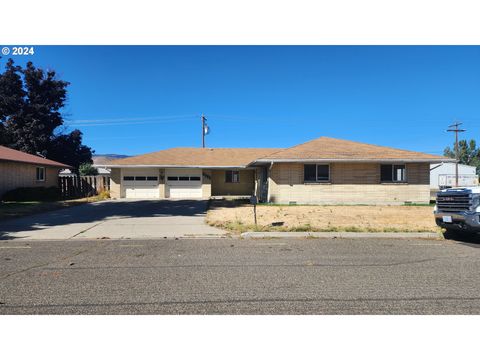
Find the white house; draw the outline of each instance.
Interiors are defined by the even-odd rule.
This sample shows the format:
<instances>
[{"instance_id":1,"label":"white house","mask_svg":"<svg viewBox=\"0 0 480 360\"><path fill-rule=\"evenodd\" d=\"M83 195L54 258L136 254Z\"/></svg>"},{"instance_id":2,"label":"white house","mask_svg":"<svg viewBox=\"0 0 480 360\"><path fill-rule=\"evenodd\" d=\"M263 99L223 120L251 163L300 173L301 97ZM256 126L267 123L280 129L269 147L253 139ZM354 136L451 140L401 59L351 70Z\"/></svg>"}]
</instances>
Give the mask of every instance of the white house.
<instances>
[{"instance_id":1,"label":"white house","mask_svg":"<svg viewBox=\"0 0 480 360\"><path fill-rule=\"evenodd\" d=\"M443 163L439 164L430 164L430 189L441 189L455 186L455 163ZM478 185L478 177L476 173L476 167L462 164L458 164L459 186L473 186Z\"/></svg>"}]
</instances>

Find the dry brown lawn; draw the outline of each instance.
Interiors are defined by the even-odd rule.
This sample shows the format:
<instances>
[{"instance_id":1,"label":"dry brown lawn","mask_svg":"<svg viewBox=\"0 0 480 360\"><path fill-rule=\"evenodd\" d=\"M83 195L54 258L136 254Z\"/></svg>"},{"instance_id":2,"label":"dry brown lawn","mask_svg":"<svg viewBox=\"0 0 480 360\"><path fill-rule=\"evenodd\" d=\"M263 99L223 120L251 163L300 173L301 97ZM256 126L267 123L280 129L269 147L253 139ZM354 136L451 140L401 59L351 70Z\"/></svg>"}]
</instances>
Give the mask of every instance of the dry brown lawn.
<instances>
[{"instance_id":1,"label":"dry brown lawn","mask_svg":"<svg viewBox=\"0 0 480 360\"><path fill-rule=\"evenodd\" d=\"M254 225L253 209L252 205L242 205L233 207L219 205L211 207L207 214L207 223L235 232L252 231L337 231L370 232L436 232L441 230L436 226L433 215L433 207L429 206L291 206L257 206L257 216L258 226ZM275 222L284 222L279 226L271 226Z\"/></svg>"}]
</instances>

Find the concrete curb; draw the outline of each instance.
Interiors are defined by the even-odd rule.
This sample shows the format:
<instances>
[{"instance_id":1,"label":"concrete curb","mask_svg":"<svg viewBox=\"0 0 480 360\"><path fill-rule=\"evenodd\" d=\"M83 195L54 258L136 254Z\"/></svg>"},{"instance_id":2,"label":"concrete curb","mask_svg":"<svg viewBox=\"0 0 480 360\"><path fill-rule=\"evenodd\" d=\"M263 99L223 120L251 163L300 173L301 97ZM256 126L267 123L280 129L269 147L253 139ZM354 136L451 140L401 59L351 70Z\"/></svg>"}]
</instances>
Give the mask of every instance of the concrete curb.
<instances>
[{"instance_id":1,"label":"concrete curb","mask_svg":"<svg viewBox=\"0 0 480 360\"><path fill-rule=\"evenodd\" d=\"M228 239L236 238L232 236L216 236L209 235L207 236L170 236L166 237L162 236L156 237L138 237L133 238L128 237L122 238L111 237L113 238L105 237L100 238L96 237L84 237L62 238L53 238L49 237L41 238L0 238L0 243L3 242L7 243L16 242L57 242L66 241L68 242L83 241L139 241L176 240L192 240L196 239L203 240ZM238 239L239 237L235 237Z\"/></svg>"},{"instance_id":2,"label":"concrete curb","mask_svg":"<svg viewBox=\"0 0 480 360\"><path fill-rule=\"evenodd\" d=\"M286 238L305 238L328 239L336 239L334 238L343 239L398 239L433 239L440 240L444 238L439 233L429 232L414 232L408 233L386 232L377 233L359 232L246 232L241 234L241 238L248 239Z\"/></svg>"}]
</instances>

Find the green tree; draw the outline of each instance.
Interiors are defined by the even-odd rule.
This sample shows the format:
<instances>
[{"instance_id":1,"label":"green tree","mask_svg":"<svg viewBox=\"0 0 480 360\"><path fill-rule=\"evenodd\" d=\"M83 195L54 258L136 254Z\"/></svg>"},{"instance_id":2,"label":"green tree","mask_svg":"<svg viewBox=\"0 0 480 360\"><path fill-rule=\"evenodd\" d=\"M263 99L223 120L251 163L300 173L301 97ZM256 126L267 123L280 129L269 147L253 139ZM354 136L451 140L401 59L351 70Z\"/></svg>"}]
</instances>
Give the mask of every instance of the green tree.
<instances>
[{"instance_id":1,"label":"green tree","mask_svg":"<svg viewBox=\"0 0 480 360\"><path fill-rule=\"evenodd\" d=\"M0 144L14 149L33 154L41 154L50 159L63 162L77 168L82 163L91 162L92 150L88 147L82 144L82 133L77 129L69 133L64 133L63 128L64 122L61 110L66 103L68 82L58 79L54 70L45 71L34 66L32 62L28 62L24 68L15 65L12 59L9 59L6 64L4 73L0 73Z\"/></svg>"},{"instance_id":2,"label":"green tree","mask_svg":"<svg viewBox=\"0 0 480 360\"><path fill-rule=\"evenodd\" d=\"M79 171L80 175L84 176L91 175L98 175L98 170L90 163L84 163L79 165Z\"/></svg>"},{"instance_id":3,"label":"green tree","mask_svg":"<svg viewBox=\"0 0 480 360\"><path fill-rule=\"evenodd\" d=\"M23 88L23 84L21 76L21 69L19 66L15 66L13 60L9 59L6 64L5 68L5 72L0 74L0 144L11 145L12 140L9 135L9 125L21 122L20 121L19 116L21 115L19 109L25 108L25 99L26 93Z\"/></svg>"},{"instance_id":4,"label":"green tree","mask_svg":"<svg viewBox=\"0 0 480 360\"><path fill-rule=\"evenodd\" d=\"M475 166L477 170L477 174L480 174L480 148L477 148L475 140L472 139L467 142L466 140L460 140L458 143L459 163L468 165ZM444 151L444 155L451 158L455 158L455 146L452 147L454 148L446 147Z\"/></svg>"},{"instance_id":5,"label":"green tree","mask_svg":"<svg viewBox=\"0 0 480 360\"><path fill-rule=\"evenodd\" d=\"M84 163L92 163L92 152L90 148L82 144L82 134L80 130L74 130L67 134L61 134L56 136L54 141L52 141L48 150L49 158L70 165L75 169L79 169L80 165Z\"/></svg>"}]
</instances>

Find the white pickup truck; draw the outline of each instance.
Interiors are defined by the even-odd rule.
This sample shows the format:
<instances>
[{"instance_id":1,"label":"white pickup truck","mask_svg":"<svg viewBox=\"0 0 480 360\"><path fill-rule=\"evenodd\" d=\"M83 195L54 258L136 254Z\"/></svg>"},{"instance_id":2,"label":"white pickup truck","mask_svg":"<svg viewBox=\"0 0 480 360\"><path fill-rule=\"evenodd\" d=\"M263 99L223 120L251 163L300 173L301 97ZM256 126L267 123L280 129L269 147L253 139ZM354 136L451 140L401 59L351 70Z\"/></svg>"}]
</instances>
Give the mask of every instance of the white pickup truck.
<instances>
[{"instance_id":1,"label":"white pickup truck","mask_svg":"<svg viewBox=\"0 0 480 360\"><path fill-rule=\"evenodd\" d=\"M451 188L443 190L437 193L436 200L436 204L434 210L435 220L437 225L447 230L446 236L452 236L466 234L480 233L480 186L475 187L471 187Z\"/></svg>"}]
</instances>

